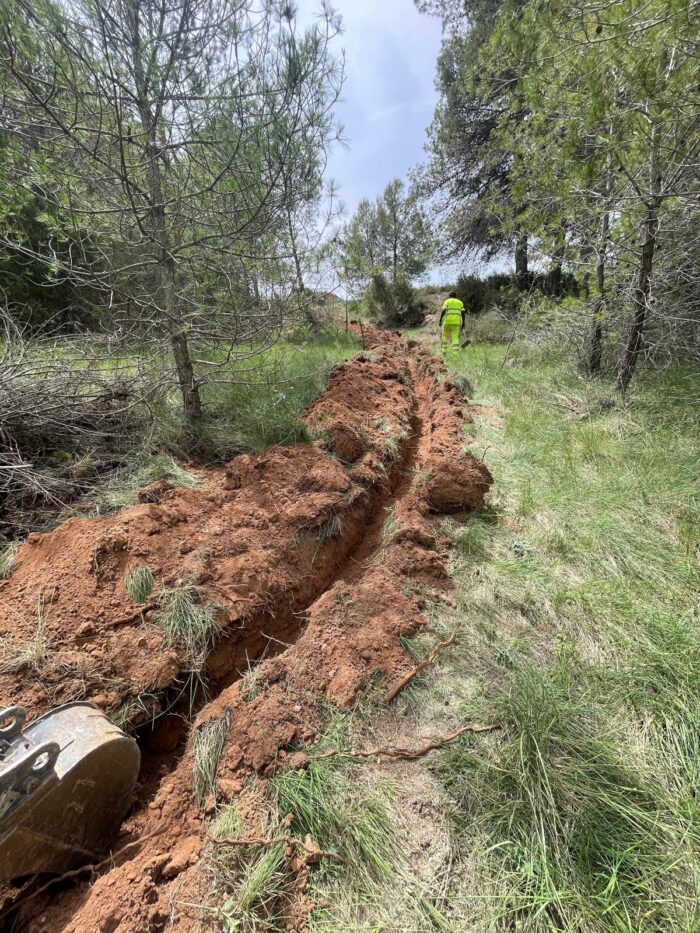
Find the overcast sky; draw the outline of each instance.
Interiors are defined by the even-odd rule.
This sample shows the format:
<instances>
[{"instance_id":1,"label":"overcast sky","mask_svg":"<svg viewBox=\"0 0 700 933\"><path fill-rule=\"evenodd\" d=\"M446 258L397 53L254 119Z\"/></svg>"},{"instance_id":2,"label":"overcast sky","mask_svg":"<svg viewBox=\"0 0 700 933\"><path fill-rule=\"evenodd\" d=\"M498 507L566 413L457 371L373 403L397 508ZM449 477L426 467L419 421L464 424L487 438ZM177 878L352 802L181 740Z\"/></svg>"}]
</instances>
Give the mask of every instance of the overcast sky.
<instances>
[{"instance_id":1,"label":"overcast sky","mask_svg":"<svg viewBox=\"0 0 700 933\"><path fill-rule=\"evenodd\" d=\"M337 109L338 120L344 125L349 149L337 147L331 157L327 176L338 182L342 199L351 215L362 197L375 198L394 177L406 178L408 170L424 158L423 148L437 98L434 86L436 60L441 44L441 25L439 19L418 13L412 0L333 0L332 5L343 17L344 32L335 45L346 53L346 77L342 100ZM302 22L319 9L319 0L299 0Z\"/></svg>"}]
</instances>

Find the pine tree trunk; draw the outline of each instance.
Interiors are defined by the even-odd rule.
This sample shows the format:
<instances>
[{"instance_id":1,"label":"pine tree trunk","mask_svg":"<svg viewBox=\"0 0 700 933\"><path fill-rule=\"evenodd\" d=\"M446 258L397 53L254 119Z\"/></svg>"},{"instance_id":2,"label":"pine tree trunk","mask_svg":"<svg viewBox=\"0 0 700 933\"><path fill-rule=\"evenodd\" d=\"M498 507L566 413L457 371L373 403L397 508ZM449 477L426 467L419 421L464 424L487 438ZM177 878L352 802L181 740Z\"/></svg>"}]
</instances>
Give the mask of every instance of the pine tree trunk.
<instances>
[{"instance_id":1,"label":"pine tree trunk","mask_svg":"<svg viewBox=\"0 0 700 933\"><path fill-rule=\"evenodd\" d=\"M519 236L516 242L515 251L515 279L516 285L519 290L525 290L528 286L528 238L526 233Z\"/></svg>"},{"instance_id":2,"label":"pine tree trunk","mask_svg":"<svg viewBox=\"0 0 700 933\"><path fill-rule=\"evenodd\" d=\"M592 317L590 346L588 362L588 370L591 375L596 375L600 372L603 352L603 328L607 306L606 283L605 278L607 243L609 224L609 212L605 210L601 219L600 239L596 267L596 276L597 294Z\"/></svg>"},{"instance_id":3,"label":"pine tree trunk","mask_svg":"<svg viewBox=\"0 0 700 933\"><path fill-rule=\"evenodd\" d=\"M550 271L547 278L547 291L552 296L560 296L562 292L562 267L566 241L563 230L557 237L557 241Z\"/></svg>"},{"instance_id":4,"label":"pine tree trunk","mask_svg":"<svg viewBox=\"0 0 700 933\"><path fill-rule=\"evenodd\" d=\"M193 428L201 419L202 412L201 397L195 375L186 333L181 322L177 299L174 262L171 253L166 221L161 170L161 153L157 136L157 124L149 97L141 50L140 27L140 4L134 0L129 0L127 8L132 44L132 59L136 92L136 102L145 139L150 201L149 221L151 237L155 248L158 265L155 286L154 304L165 318L169 330L178 384L182 397L184 419L189 428Z\"/></svg>"},{"instance_id":5,"label":"pine tree trunk","mask_svg":"<svg viewBox=\"0 0 700 933\"><path fill-rule=\"evenodd\" d=\"M183 401L183 410L186 423L191 427L195 426L201 419L202 415L201 399L198 386L196 381L187 339L183 331L172 332L171 339L179 387Z\"/></svg>"},{"instance_id":6,"label":"pine tree trunk","mask_svg":"<svg viewBox=\"0 0 700 933\"><path fill-rule=\"evenodd\" d=\"M639 266L633 294L633 314L627 342L618 371L615 387L618 391L625 392L634 375L643 343L643 336L651 285L651 278L658 228L658 216L661 199L661 178L658 163L658 134L656 125L651 126L650 158L650 190L644 214L642 246L639 262Z\"/></svg>"},{"instance_id":7,"label":"pine tree trunk","mask_svg":"<svg viewBox=\"0 0 700 933\"><path fill-rule=\"evenodd\" d=\"M618 391L625 392L634 375L642 345L644 328L651 283L651 277L658 224L658 204L653 200L645 210L644 237L639 266L633 297L633 315L627 342L619 368L615 387Z\"/></svg>"}]
</instances>

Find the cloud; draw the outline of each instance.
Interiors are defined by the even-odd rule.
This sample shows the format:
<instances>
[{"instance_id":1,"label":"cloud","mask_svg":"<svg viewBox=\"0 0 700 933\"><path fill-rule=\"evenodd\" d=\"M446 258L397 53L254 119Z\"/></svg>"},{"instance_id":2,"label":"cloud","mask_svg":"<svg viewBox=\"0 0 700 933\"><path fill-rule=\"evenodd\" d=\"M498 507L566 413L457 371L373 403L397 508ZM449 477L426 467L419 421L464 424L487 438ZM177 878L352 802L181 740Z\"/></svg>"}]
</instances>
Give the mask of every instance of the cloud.
<instances>
[{"instance_id":1,"label":"cloud","mask_svg":"<svg viewBox=\"0 0 700 933\"><path fill-rule=\"evenodd\" d=\"M437 97L434 87L435 62L442 40L440 22L436 19L418 13L413 0L334 0L333 5L343 17L344 32L336 46L346 52L346 81L337 115L345 127L350 150L336 149L329 160L329 175L339 182L343 199L351 212L362 197L376 197L395 176L405 178L409 170L422 159L427 127L431 121ZM300 0L300 22L309 21L318 10L318 0Z\"/></svg>"}]
</instances>

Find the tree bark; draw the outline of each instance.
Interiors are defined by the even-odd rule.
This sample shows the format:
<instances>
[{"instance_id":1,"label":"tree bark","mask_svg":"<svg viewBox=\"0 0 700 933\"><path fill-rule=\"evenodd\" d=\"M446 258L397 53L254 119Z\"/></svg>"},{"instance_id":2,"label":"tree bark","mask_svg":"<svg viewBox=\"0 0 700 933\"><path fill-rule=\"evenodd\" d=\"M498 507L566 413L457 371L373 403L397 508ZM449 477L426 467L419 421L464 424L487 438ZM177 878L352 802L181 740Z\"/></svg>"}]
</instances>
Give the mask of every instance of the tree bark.
<instances>
[{"instance_id":1,"label":"tree bark","mask_svg":"<svg viewBox=\"0 0 700 933\"><path fill-rule=\"evenodd\" d=\"M596 269L596 278L597 294L592 315L591 334L588 362L588 370L591 375L597 375L601 368L603 349L603 329L607 306L606 282L605 277L606 263L607 241L609 226L609 212L606 208L601 219L600 238L597 256Z\"/></svg>"},{"instance_id":2,"label":"tree bark","mask_svg":"<svg viewBox=\"0 0 700 933\"><path fill-rule=\"evenodd\" d=\"M528 285L528 238L526 233L522 233L517 239L515 249L515 277L516 285L519 290L525 290Z\"/></svg>"},{"instance_id":3,"label":"tree bark","mask_svg":"<svg viewBox=\"0 0 700 933\"><path fill-rule=\"evenodd\" d=\"M651 279L658 227L658 217L660 202L661 179L658 163L658 142L656 125L652 125L651 130L650 175L650 195L646 205L644 214L642 246L637 276L633 293L633 314L627 342L619 367L615 386L617 390L624 393L628 387L634 375L643 342L643 336L651 285Z\"/></svg>"},{"instance_id":4,"label":"tree bark","mask_svg":"<svg viewBox=\"0 0 700 933\"><path fill-rule=\"evenodd\" d=\"M146 140L145 144L150 200L149 221L151 238L155 247L158 266L158 279L154 304L159 306L166 319L169 330L178 384L182 398L185 423L192 429L201 418L202 408L199 387L195 377L187 336L180 317L177 300L174 262L171 252L166 221L161 164L162 155L157 136L157 122L150 102L146 73L142 58L140 28L140 4L135 0L130 0L127 8L131 33L133 71L137 105L141 124Z\"/></svg>"},{"instance_id":5,"label":"tree bark","mask_svg":"<svg viewBox=\"0 0 700 933\"><path fill-rule=\"evenodd\" d=\"M291 214L287 210L287 216L288 230L290 237L290 241L295 268L295 272L297 287L300 294L304 294L305 287L302 268L297 247L296 239Z\"/></svg>"},{"instance_id":6,"label":"tree bark","mask_svg":"<svg viewBox=\"0 0 700 933\"><path fill-rule=\"evenodd\" d=\"M562 267L566 240L564 230L558 234L554 253L552 259L552 264L547 279L547 291L552 296L560 296L562 292Z\"/></svg>"}]
</instances>

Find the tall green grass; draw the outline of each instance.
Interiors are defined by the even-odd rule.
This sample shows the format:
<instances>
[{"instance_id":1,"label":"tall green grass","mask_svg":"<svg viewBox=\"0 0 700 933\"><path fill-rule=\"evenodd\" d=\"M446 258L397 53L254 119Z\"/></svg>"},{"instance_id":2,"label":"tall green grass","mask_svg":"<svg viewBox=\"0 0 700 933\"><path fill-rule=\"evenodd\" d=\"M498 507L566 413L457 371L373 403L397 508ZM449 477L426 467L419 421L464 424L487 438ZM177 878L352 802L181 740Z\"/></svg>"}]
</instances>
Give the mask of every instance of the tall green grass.
<instances>
[{"instance_id":1,"label":"tall green grass","mask_svg":"<svg viewBox=\"0 0 700 933\"><path fill-rule=\"evenodd\" d=\"M228 362L203 388L204 421L197 431L195 442L205 457L222 460L243 452L260 453L273 444L291 444L309 440L307 428L301 417L303 411L325 388L329 372L333 365L351 356L360 346L355 338L340 331L331 331L315 341L296 345L282 343L250 358ZM169 425L164 421L163 444L176 444L179 436L179 422Z\"/></svg>"},{"instance_id":2,"label":"tall green grass","mask_svg":"<svg viewBox=\"0 0 700 933\"><path fill-rule=\"evenodd\" d=\"M563 359L517 345L503 366L504 347L476 345L448 364L474 381L478 400L503 406L503 422L477 415L475 453L484 454L496 480L491 508L464 527L451 529L456 541L454 569L461 622L468 635L462 671L473 687L464 715L503 722L504 736L476 743L466 740L443 754L437 771L455 800L456 838L465 858L478 843L486 853L491 924L497 929L615 931L698 930L700 921L700 811L696 800L700 765L700 423L697 417L700 375L684 365L645 371L624 403L612 398L608 386L582 382Z\"/></svg>"}]
</instances>

